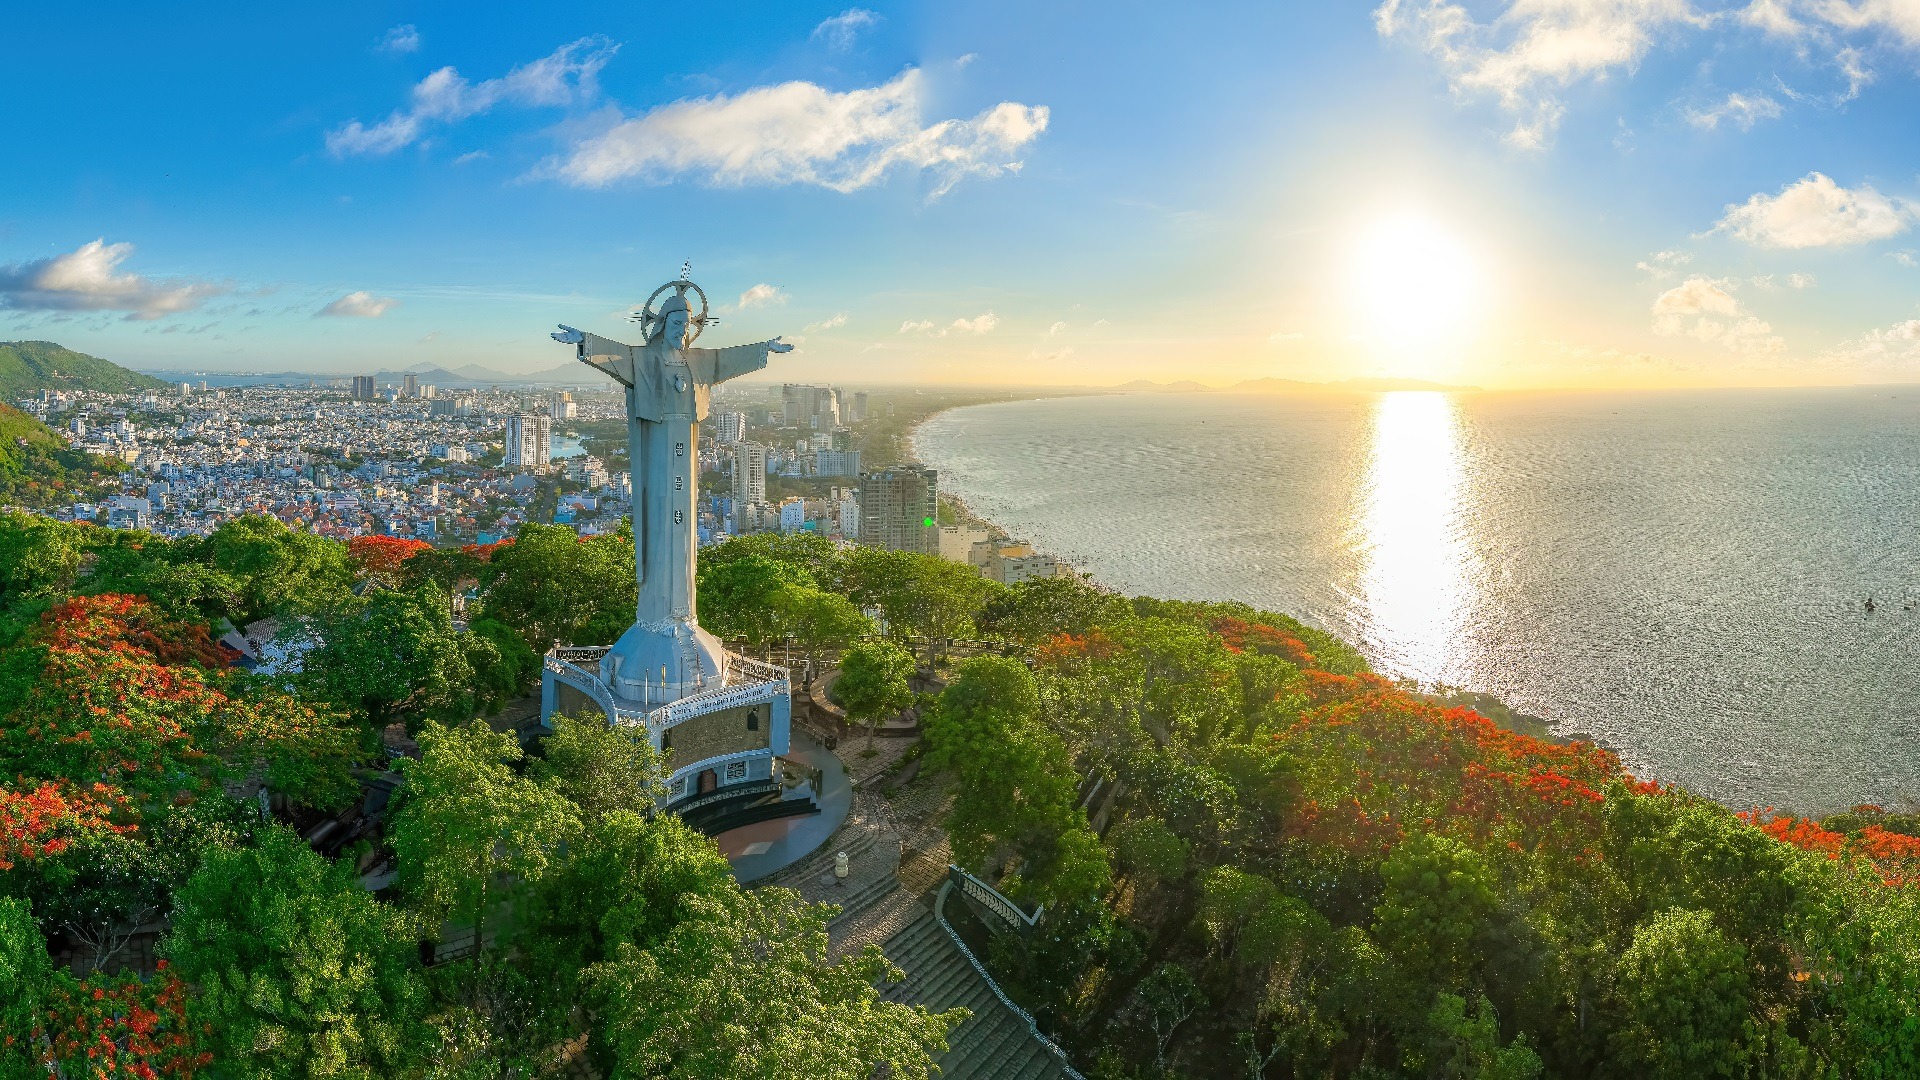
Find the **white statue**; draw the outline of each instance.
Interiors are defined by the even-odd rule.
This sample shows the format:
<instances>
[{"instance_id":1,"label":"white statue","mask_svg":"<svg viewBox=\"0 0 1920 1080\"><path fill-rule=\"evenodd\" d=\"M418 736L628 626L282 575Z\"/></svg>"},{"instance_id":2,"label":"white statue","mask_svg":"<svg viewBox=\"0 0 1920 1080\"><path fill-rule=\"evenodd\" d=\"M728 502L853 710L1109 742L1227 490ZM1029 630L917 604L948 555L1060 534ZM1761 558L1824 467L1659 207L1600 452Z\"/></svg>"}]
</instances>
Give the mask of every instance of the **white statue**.
<instances>
[{"instance_id":1,"label":"white statue","mask_svg":"<svg viewBox=\"0 0 1920 1080\"><path fill-rule=\"evenodd\" d=\"M697 449L698 425L708 417L711 385L765 368L770 354L790 352L793 347L779 339L721 349L696 349L690 345L711 322L705 292L684 277L657 288L635 319L641 323L644 345L632 346L563 325L553 340L576 346L580 360L616 379L627 388L634 532L639 597L635 622L603 661L602 676L620 695L656 706L714 684L722 676L725 653L717 641L697 625L695 595ZM696 316L686 296L692 290L703 305ZM655 312L653 305L669 288L675 291Z\"/></svg>"}]
</instances>

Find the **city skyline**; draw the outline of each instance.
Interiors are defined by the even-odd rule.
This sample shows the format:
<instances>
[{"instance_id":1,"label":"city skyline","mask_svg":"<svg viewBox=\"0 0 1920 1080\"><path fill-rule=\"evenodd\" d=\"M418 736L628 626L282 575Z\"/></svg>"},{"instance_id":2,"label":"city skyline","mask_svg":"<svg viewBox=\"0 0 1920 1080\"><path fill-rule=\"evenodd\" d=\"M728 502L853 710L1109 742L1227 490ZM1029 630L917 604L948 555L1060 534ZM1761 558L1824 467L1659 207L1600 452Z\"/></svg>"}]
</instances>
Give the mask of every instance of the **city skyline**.
<instances>
[{"instance_id":1,"label":"city skyline","mask_svg":"<svg viewBox=\"0 0 1920 1080\"><path fill-rule=\"evenodd\" d=\"M805 378L861 383L1112 385L1130 380L1421 378L1489 387L1910 382L1920 370L1920 163L1908 131L1920 53L1920 7L1899 0L1458 4L1391 1L1287 10L1225 4L1179 19L1145 7L1046 12L1003 6L751 7L691 20L603 7L468 16L450 6L192 17L127 7L110 16L127 31L90 45L88 78L73 79L71 49L21 55L3 129L35 162L11 176L0 220L0 338L45 338L144 370L305 371L340 376L430 364L528 374L566 361L543 335L558 320L618 336L622 315L690 258L733 340L786 334ZM73 11L23 12L21 40L93 40Z\"/></svg>"}]
</instances>

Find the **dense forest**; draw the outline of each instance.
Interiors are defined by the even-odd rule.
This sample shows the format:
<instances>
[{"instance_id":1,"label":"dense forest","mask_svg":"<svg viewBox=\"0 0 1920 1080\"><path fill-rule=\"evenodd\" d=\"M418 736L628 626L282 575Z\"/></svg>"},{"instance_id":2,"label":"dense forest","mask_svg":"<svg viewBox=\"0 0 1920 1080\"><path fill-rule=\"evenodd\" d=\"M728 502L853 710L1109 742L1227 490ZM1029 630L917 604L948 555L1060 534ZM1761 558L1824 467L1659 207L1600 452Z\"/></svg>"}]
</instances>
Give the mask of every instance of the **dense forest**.
<instances>
[{"instance_id":1,"label":"dense forest","mask_svg":"<svg viewBox=\"0 0 1920 1080\"><path fill-rule=\"evenodd\" d=\"M747 649L835 663L850 723L905 708L907 674L929 668L943 688L926 706L918 783L939 789L955 860L1042 916L1033 932L994 937L987 963L1090 1077L1894 1077L1920 1074L1920 820L1866 806L1816 820L1728 808L1629 776L1605 750L1532 737L1373 673L1353 650L1288 618L1243 607L1118 597L1069 578L1002 588L958 564L798 536L741 538L701 552L702 622ZM530 525L508 543L451 550L374 537L341 544L255 517L182 541L0 513L0 1012L0 1076L490 1077L556 1075L715 1077L924 1076L963 1016L888 1003L874 992L894 971L877 949L831 958L822 908L780 889L741 890L712 842L653 810L664 772L658 754L604 723L566 719L532 747L486 719L533 686L546 644L610 642L632 619L632 539ZM316 820L392 791L384 828L339 844L302 840ZM233 631L247 630L299 664L243 656Z\"/></svg>"}]
</instances>

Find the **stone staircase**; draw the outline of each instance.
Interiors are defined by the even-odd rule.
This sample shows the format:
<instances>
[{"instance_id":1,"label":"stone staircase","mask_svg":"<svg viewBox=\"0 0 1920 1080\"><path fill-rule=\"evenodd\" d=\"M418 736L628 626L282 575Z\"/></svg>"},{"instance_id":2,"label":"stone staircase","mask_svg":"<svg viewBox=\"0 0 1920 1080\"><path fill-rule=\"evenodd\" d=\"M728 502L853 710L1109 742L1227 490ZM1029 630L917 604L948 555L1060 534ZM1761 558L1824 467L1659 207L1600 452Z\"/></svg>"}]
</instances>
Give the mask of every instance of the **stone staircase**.
<instances>
[{"instance_id":1,"label":"stone staircase","mask_svg":"<svg viewBox=\"0 0 1920 1080\"><path fill-rule=\"evenodd\" d=\"M935 1012L964 1005L973 1015L949 1033L950 1050L938 1060L942 1080L1066 1080L1070 1075L1060 1058L1034 1036L1024 1019L1008 1008L959 950L934 914L922 907L919 916L884 943L888 957L907 974L904 981L881 987L885 1000L922 1005Z\"/></svg>"}]
</instances>

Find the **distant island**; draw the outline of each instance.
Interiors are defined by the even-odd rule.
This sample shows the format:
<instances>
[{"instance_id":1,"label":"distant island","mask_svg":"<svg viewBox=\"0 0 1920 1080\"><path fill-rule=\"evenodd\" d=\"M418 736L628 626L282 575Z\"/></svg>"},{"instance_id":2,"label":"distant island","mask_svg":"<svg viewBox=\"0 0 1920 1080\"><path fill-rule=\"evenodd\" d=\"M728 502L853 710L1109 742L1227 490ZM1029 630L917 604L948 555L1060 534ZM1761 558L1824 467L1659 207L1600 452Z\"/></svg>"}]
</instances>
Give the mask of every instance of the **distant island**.
<instances>
[{"instance_id":1,"label":"distant island","mask_svg":"<svg viewBox=\"0 0 1920 1080\"><path fill-rule=\"evenodd\" d=\"M1329 382L1316 382L1266 377L1244 380L1226 387L1213 387L1190 379L1164 383L1140 379L1104 389L1122 392L1189 393L1376 393L1394 391L1428 391L1461 392L1478 391L1480 387L1452 385L1414 379L1374 377L1361 377Z\"/></svg>"}]
</instances>

